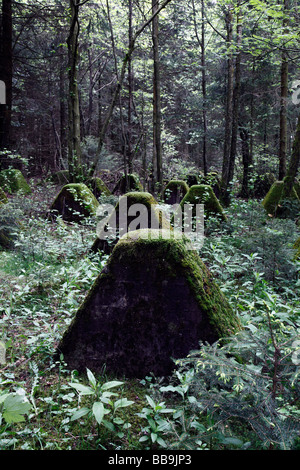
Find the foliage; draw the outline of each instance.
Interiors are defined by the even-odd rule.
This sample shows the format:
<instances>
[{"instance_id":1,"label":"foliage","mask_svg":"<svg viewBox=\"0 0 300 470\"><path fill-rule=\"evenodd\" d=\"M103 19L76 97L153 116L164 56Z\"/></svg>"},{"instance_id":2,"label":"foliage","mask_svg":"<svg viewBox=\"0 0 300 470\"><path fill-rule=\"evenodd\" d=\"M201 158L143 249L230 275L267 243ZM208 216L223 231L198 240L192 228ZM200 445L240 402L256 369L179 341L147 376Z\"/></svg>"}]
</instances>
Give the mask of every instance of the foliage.
<instances>
[{"instance_id":1,"label":"foliage","mask_svg":"<svg viewBox=\"0 0 300 470\"><path fill-rule=\"evenodd\" d=\"M166 449L174 450L257 449L276 448L297 449L299 426L299 302L298 293L299 263L293 260L294 254L293 243L300 237L297 225L290 220L268 218L259 201L235 201L225 210L229 221L225 223L210 218L206 223L207 236L200 255L242 322L244 330L224 344L204 345L174 365L174 376L162 378L151 377L139 382L107 376L105 372L96 376L91 370L81 377L69 369L62 359L56 363L52 357L57 344L99 272L106 265L107 255L90 255L89 250L95 236L95 226L49 222L45 216L57 187L36 183L35 192L26 199L15 197L13 206L7 205L10 217L16 210L23 225L13 249L2 251L0 262L1 293L0 326L0 339L6 350L5 363L1 363L0 372L2 392L11 396L4 406L12 404L17 412L10 417L19 421L8 423L2 416L0 443L2 449ZM2 402L1 413L5 412Z\"/></svg>"}]
</instances>

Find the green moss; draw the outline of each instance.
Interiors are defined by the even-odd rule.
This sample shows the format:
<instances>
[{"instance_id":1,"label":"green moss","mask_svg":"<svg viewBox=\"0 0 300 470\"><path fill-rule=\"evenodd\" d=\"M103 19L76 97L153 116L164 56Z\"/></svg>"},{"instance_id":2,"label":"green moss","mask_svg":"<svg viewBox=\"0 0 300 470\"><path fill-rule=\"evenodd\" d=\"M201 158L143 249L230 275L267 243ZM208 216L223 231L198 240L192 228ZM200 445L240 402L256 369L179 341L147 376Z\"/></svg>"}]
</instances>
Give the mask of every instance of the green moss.
<instances>
[{"instance_id":1,"label":"green moss","mask_svg":"<svg viewBox=\"0 0 300 470\"><path fill-rule=\"evenodd\" d=\"M164 201L169 204L175 204L180 202L187 193L189 191L189 187L187 183L185 181L181 180L173 180L169 181L164 190L163 195Z\"/></svg>"},{"instance_id":2,"label":"green moss","mask_svg":"<svg viewBox=\"0 0 300 470\"><path fill-rule=\"evenodd\" d=\"M295 256L294 254L294 259L297 260L299 260L300 258L300 238L298 238L294 244L293 247L296 251Z\"/></svg>"},{"instance_id":3,"label":"green moss","mask_svg":"<svg viewBox=\"0 0 300 470\"><path fill-rule=\"evenodd\" d=\"M249 183L249 197L254 198L263 198L265 197L272 186L276 181L276 180L275 176L271 173L266 173L264 174L256 175L251 178L251 186Z\"/></svg>"},{"instance_id":4,"label":"green moss","mask_svg":"<svg viewBox=\"0 0 300 470\"><path fill-rule=\"evenodd\" d=\"M220 337L227 337L233 334L242 327L240 322L234 313L229 303L224 295L213 279L211 274L199 256L198 253L191 249L190 241L184 237L180 239L176 238L174 233L162 230L141 230L128 233L122 237L114 249L110 263L118 263L122 259L123 263L131 263L135 260L139 259L143 259L143 263L147 264L147 256L150 262L154 252L158 265L161 264L161 269L165 269L166 265L170 265L169 274L171 277L182 276L186 279L198 303L200 310L205 311L211 323L217 331Z\"/></svg>"},{"instance_id":5,"label":"green moss","mask_svg":"<svg viewBox=\"0 0 300 470\"><path fill-rule=\"evenodd\" d=\"M110 253L118 240L118 235L112 240L106 242L105 232L107 232L107 227L112 226L115 216L116 218L116 228L118 232L119 226L120 206L122 207L125 200L127 201L127 210L135 204L143 205L146 209L148 214L147 224L149 229L153 221L157 226L158 228L170 230L171 228L170 224L159 209L157 201L150 193L144 192L130 192L120 197L120 199L115 208L115 213L110 216L104 228L101 232L99 237L95 241L91 249L94 253L99 250ZM127 229L129 229L131 224L139 215L128 215L127 220Z\"/></svg>"},{"instance_id":6,"label":"green moss","mask_svg":"<svg viewBox=\"0 0 300 470\"><path fill-rule=\"evenodd\" d=\"M185 197L183 199L180 204L183 209L184 204L190 204L194 206L197 204L204 204L204 212L207 218L211 215L218 216L224 221L227 221L227 218L219 201L210 185L193 185L189 190Z\"/></svg>"},{"instance_id":7,"label":"green moss","mask_svg":"<svg viewBox=\"0 0 300 470\"><path fill-rule=\"evenodd\" d=\"M21 193L27 194L31 193L31 189L20 170L14 169L8 169L0 172L0 185L3 189L5 191L10 194L18 192L23 192Z\"/></svg>"},{"instance_id":8,"label":"green moss","mask_svg":"<svg viewBox=\"0 0 300 470\"><path fill-rule=\"evenodd\" d=\"M56 197L50 209L51 215L60 214L64 220L78 222L82 221L82 218L86 217L95 216L99 205L98 201L88 187L82 183L72 183L64 186Z\"/></svg>"},{"instance_id":9,"label":"green moss","mask_svg":"<svg viewBox=\"0 0 300 470\"><path fill-rule=\"evenodd\" d=\"M127 185L125 175L122 175L122 176L117 183L113 191L114 194L124 194L131 191L143 191L143 187L139 180L139 179L136 175L132 174L128 174L127 177Z\"/></svg>"},{"instance_id":10,"label":"green moss","mask_svg":"<svg viewBox=\"0 0 300 470\"><path fill-rule=\"evenodd\" d=\"M107 268L97 279L89 295L93 295L92 291L96 288L103 276L106 276L113 271L110 267L115 266L121 263L129 266L133 264L142 262L145 266L152 264L154 255L157 265L157 269L161 269L165 273L168 266L169 277L183 276L188 283L198 303L200 309L206 313L211 323L217 331L220 337L227 337L241 329L241 323L233 311L228 301L218 286L213 279L211 274L199 256L198 253L191 249L191 242L183 236L180 240L175 235L175 233L163 230L139 230L126 233L118 242L114 248L112 254L107 263ZM81 308L84 309L84 305L88 300L87 298Z\"/></svg>"},{"instance_id":11,"label":"green moss","mask_svg":"<svg viewBox=\"0 0 300 470\"><path fill-rule=\"evenodd\" d=\"M104 182L98 177L93 177L88 183L87 181L87 186L90 188L94 195L97 199L102 196L110 196L111 194L110 190L109 190Z\"/></svg>"},{"instance_id":12,"label":"green moss","mask_svg":"<svg viewBox=\"0 0 300 470\"><path fill-rule=\"evenodd\" d=\"M284 202L293 201L298 203L299 199L295 188L292 189L292 195L288 198L284 198L284 181L276 181L271 187L269 191L263 200L262 204L267 213L272 216L284 216L284 210L282 207Z\"/></svg>"},{"instance_id":13,"label":"green moss","mask_svg":"<svg viewBox=\"0 0 300 470\"><path fill-rule=\"evenodd\" d=\"M59 344L58 351L63 354L68 367L79 370L87 368L100 370L105 363L106 371L131 377L144 377L152 372L157 376L165 376L170 374L174 368L173 358L184 358L191 350L199 348L199 341L213 343L218 340L230 337L242 328L239 318L235 314L228 301L197 253L191 250L190 241L184 238L177 239L174 232L162 230L138 230L125 234L116 245L104 269L99 275Z\"/></svg>"},{"instance_id":14,"label":"green moss","mask_svg":"<svg viewBox=\"0 0 300 470\"><path fill-rule=\"evenodd\" d=\"M7 203L8 201L8 199L5 193L1 187L0 188L0 205L3 204Z\"/></svg>"}]
</instances>

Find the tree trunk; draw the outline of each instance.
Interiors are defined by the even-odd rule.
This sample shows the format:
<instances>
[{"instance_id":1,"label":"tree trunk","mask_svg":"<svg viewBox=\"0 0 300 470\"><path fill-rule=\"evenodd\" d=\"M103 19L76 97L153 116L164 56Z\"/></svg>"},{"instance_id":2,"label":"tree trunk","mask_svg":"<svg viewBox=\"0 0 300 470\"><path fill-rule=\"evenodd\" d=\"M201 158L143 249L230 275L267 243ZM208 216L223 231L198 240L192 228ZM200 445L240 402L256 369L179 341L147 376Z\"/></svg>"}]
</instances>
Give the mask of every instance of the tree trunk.
<instances>
[{"instance_id":1,"label":"tree trunk","mask_svg":"<svg viewBox=\"0 0 300 470\"><path fill-rule=\"evenodd\" d=\"M232 25L233 17L232 10L233 9L229 8L226 15L227 45L228 56L227 63L227 96L226 100L225 123L224 148L223 158L222 175L222 187L224 194L224 198L227 191L228 184L229 166L230 151L231 139L232 119L233 101L233 88L234 80L233 82L234 73L232 51L230 50L232 46L233 34L233 29Z\"/></svg>"},{"instance_id":2,"label":"tree trunk","mask_svg":"<svg viewBox=\"0 0 300 470\"><path fill-rule=\"evenodd\" d=\"M279 156L279 180L281 180L285 177L286 173L287 147L287 111L288 89L288 60L287 53L285 48L283 48L282 56L281 69L281 85L280 108L280 133ZM289 0L283 0L284 13L287 14L289 6ZM285 31L288 24L288 18L284 16L283 23L283 30Z\"/></svg>"},{"instance_id":3,"label":"tree trunk","mask_svg":"<svg viewBox=\"0 0 300 470\"><path fill-rule=\"evenodd\" d=\"M12 47L12 0L2 0L2 30L0 50L1 51L0 72L0 80L4 82L6 94L5 99L5 104L0 104L0 149L9 148L11 135L11 120L12 98L12 82L13 70Z\"/></svg>"},{"instance_id":4,"label":"tree trunk","mask_svg":"<svg viewBox=\"0 0 300 470\"><path fill-rule=\"evenodd\" d=\"M242 20L240 10L240 0L239 0L237 6L238 10L237 15L237 54L235 64L235 83L233 95L233 109L232 128L231 145L230 150L229 167L227 185L227 189L233 179L234 173L234 169L237 152L237 142L238 134L239 116L240 100L241 78L241 54L242 32Z\"/></svg>"},{"instance_id":5,"label":"tree trunk","mask_svg":"<svg viewBox=\"0 0 300 470\"><path fill-rule=\"evenodd\" d=\"M133 163L132 140L132 111L133 95L132 97L133 89L133 81L132 60L129 56L128 63L128 120L127 124L128 124L127 152L128 170L131 174L133 170ZM131 43L133 34L132 25L132 0L129 0L129 16L128 31L129 43Z\"/></svg>"},{"instance_id":6,"label":"tree trunk","mask_svg":"<svg viewBox=\"0 0 300 470\"><path fill-rule=\"evenodd\" d=\"M132 40L128 47L127 53L125 55L122 66L118 81L114 90L111 102L109 106L104 120L100 132L96 159L91 166L90 171L91 176L95 171L99 157L101 152L108 127L116 104L118 99L119 94L122 88L128 64L128 61L131 57L134 50L136 41L149 24L151 24L156 15L172 1L170 0L164 0L160 7L156 11L149 19L145 21L142 25L135 33L132 38Z\"/></svg>"},{"instance_id":7,"label":"tree trunk","mask_svg":"<svg viewBox=\"0 0 300 470\"><path fill-rule=\"evenodd\" d=\"M71 18L69 35L67 40L68 50L68 62L69 82L68 105L68 162L70 177L70 181L76 181L80 176L82 171L81 166L80 128L80 116L79 97L77 79L78 53L79 20L79 3L75 0L70 0L70 4Z\"/></svg>"},{"instance_id":8,"label":"tree trunk","mask_svg":"<svg viewBox=\"0 0 300 470\"><path fill-rule=\"evenodd\" d=\"M161 105L160 82L159 55L159 26L158 15L156 14L159 7L159 0L152 0L152 13L157 15L153 18L152 27L153 55L154 66L153 75L153 163L154 183L158 183L159 192L162 187L162 163L161 140Z\"/></svg>"},{"instance_id":9,"label":"tree trunk","mask_svg":"<svg viewBox=\"0 0 300 470\"><path fill-rule=\"evenodd\" d=\"M248 129L241 128L240 131L240 135L242 142L242 150L243 172L243 176L241 192L241 197L245 197L245 198L249 197L249 179L251 171L252 161L252 159L249 144L249 134L247 130Z\"/></svg>"},{"instance_id":10,"label":"tree trunk","mask_svg":"<svg viewBox=\"0 0 300 470\"><path fill-rule=\"evenodd\" d=\"M202 109L203 125L203 138L202 142L203 146L202 153L203 169L205 177L208 171L207 164L207 111L206 113L207 106L206 101L207 97L206 88L206 68L205 45L205 24L204 19L205 15L204 4L204 0L202 0L201 7L202 16L201 43L201 55L202 77L202 87L203 105Z\"/></svg>"}]
</instances>

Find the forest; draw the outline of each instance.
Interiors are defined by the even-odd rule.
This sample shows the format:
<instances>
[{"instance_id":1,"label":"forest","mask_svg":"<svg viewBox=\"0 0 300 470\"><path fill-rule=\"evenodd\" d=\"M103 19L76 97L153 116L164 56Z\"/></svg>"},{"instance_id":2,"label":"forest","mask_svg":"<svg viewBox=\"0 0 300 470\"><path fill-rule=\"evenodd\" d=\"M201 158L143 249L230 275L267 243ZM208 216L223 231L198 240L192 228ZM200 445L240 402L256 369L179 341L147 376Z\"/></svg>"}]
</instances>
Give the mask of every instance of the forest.
<instances>
[{"instance_id":1,"label":"forest","mask_svg":"<svg viewBox=\"0 0 300 470\"><path fill-rule=\"evenodd\" d=\"M188 464L196 451L300 451L300 298L300 68L300 3L296 0L2 0L0 27L0 451L101 450L106 456L122 452L164 452L170 465ZM178 451L184 461L176 461Z\"/></svg>"}]
</instances>

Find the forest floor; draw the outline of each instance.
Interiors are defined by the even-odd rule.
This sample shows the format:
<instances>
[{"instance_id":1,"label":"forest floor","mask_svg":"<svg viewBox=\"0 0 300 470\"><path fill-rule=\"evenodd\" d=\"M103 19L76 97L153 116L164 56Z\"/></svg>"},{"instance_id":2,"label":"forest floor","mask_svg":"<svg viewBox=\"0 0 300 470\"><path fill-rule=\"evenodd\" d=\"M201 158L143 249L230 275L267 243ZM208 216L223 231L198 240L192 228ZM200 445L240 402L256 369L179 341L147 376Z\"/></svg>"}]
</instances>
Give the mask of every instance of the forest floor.
<instances>
[{"instance_id":1,"label":"forest floor","mask_svg":"<svg viewBox=\"0 0 300 470\"><path fill-rule=\"evenodd\" d=\"M34 192L26 197L12 196L4 214L11 220L19 220L21 224L16 236L14 249L2 250L0 258L0 339L5 348L5 357L0 364L0 449L67 450L105 449L109 450L178 449L264 449L271 445L281 448L295 448L299 445L274 436L266 439L242 417L230 419L214 419L206 410L189 408L188 388L187 373L184 378L178 373L172 378L147 377L143 380L128 380L123 377L109 377L104 369L101 377L95 377L91 370L83 377L68 369L63 360L53 361L53 354L61 337L106 261L107 255L90 255L89 249L95 238L95 220L89 220L86 225L56 223L47 219L47 211L58 190L56 186L36 180L30 182ZM300 236L300 232L294 220L269 218L259 201L234 199L227 210L228 222L220 222L216 219L207 221L205 242L200 254L245 326L256 334L270 330L270 320L276 327L277 340L299 333L300 302L299 297L299 263L293 259L295 252L292 245ZM299 425L299 377L293 371L286 393L280 395L281 403L289 412L281 421L287 423L290 419L293 429ZM256 366L249 362L249 368Z\"/></svg>"}]
</instances>

